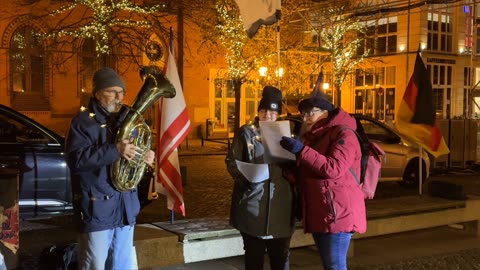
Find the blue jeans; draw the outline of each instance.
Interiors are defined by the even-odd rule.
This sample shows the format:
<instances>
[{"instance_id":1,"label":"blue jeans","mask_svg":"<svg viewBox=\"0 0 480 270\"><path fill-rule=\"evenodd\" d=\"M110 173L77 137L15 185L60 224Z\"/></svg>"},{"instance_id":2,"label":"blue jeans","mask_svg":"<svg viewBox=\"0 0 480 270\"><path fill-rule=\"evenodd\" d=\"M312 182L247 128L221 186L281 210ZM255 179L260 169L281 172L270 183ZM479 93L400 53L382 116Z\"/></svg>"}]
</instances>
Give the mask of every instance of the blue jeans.
<instances>
[{"instance_id":1,"label":"blue jeans","mask_svg":"<svg viewBox=\"0 0 480 270\"><path fill-rule=\"evenodd\" d=\"M316 245L318 249L323 262L323 266L324 270L347 270L347 254L352 235L352 233L313 233L312 235Z\"/></svg>"},{"instance_id":2,"label":"blue jeans","mask_svg":"<svg viewBox=\"0 0 480 270\"><path fill-rule=\"evenodd\" d=\"M136 255L133 251L133 242L134 226L124 226L113 229L80 234L79 239L79 252L78 257L80 270L95 270L112 269L116 270L129 269L133 269Z\"/></svg>"}]
</instances>

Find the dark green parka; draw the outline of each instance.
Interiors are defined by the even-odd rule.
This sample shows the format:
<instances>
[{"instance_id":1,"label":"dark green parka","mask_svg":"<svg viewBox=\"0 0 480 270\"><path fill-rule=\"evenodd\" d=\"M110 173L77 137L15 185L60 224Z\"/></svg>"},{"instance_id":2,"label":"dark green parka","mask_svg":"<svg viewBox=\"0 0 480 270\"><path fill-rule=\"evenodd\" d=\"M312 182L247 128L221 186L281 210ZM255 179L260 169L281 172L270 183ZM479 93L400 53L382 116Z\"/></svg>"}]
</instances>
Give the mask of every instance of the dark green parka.
<instances>
[{"instance_id":1,"label":"dark green parka","mask_svg":"<svg viewBox=\"0 0 480 270\"><path fill-rule=\"evenodd\" d=\"M230 215L230 224L241 232L254 236L267 239L271 238L290 237L293 232L294 225L293 204L292 184L287 181L282 175L282 170L278 165L272 164L268 164L270 178L258 183L249 182L238 169L236 160L250 163L263 164L264 147L261 141L260 131L257 120L255 123L242 126L234 137L232 145L226 159L227 169L234 180L234 186L232 194L231 210Z\"/></svg>"}]
</instances>

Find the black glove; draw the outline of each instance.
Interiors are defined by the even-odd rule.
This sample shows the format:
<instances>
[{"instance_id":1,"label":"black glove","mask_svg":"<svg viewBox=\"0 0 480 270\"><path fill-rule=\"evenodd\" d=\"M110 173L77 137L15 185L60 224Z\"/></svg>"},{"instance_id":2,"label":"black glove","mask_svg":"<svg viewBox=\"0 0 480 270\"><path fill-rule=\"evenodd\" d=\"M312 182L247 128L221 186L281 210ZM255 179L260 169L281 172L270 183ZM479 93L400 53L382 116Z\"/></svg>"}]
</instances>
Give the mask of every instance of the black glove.
<instances>
[{"instance_id":1,"label":"black glove","mask_svg":"<svg viewBox=\"0 0 480 270\"><path fill-rule=\"evenodd\" d=\"M283 136L280 142L280 145L285 149L289 151L294 154L296 154L302 151L304 147L304 144L297 140L296 139L284 136Z\"/></svg>"}]
</instances>

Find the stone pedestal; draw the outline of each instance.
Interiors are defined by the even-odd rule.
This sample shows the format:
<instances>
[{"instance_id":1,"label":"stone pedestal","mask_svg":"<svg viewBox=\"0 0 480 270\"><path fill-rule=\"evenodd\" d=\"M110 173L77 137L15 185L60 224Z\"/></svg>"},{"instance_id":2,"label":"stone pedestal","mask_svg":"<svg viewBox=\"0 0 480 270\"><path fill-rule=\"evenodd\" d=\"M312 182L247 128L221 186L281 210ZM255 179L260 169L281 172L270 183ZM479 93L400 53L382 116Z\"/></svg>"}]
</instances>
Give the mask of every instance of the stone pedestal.
<instances>
[{"instance_id":1,"label":"stone pedestal","mask_svg":"<svg viewBox=\"0 0 480 270\"><path fill-rule=\"evenodd\" d=\"M138 269L151 269L156 267L173 265L184 264L183 252L183 248L177 235L166 231L157 227L146 225L135 225L134 244L137 255Z\"/></svg>"}]
</instances>

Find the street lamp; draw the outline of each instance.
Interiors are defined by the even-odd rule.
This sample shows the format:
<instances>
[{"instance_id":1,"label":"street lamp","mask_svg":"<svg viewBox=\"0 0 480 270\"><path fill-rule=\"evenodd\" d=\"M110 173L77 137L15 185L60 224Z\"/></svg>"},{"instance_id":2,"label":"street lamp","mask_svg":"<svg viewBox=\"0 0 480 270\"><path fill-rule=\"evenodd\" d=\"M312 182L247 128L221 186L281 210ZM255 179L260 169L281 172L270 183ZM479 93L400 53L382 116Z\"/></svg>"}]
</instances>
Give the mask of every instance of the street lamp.
<instances>
[{"instance_id":1,"label":"street lamp","mask_svg":"<svg viewBox=\"0 0 480 270\"><path fill-rule=\"evenodd\" d=\"M276 78L277 77L282 77L284 73L284 69L280 67L280 68L275 71Z\"/></svg>"},{"instance_id":2,"label":"street lamp","mask_svg":"<svg viewBox=\"0 0 480 270\"><path fill-rule=\"evenodd\" d=\"M260 67L259 70L259 75L262 77L266 77L267 75L268 68L266 67Z\"/></svg>"}]
</instances>

